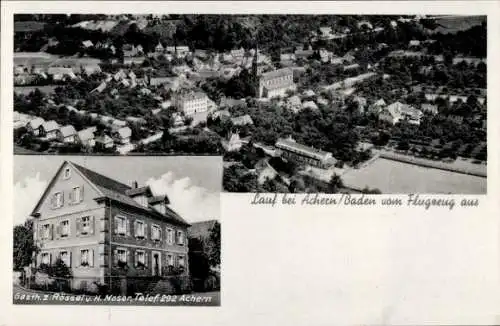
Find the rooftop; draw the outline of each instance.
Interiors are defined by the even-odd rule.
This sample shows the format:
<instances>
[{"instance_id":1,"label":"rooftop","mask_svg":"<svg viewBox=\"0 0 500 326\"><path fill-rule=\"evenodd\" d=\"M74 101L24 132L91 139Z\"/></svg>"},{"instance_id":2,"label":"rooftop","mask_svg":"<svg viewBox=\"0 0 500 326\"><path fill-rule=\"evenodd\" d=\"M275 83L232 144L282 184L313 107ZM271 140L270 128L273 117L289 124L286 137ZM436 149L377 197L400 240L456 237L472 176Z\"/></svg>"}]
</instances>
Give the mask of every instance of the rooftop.
<instances>
[{"instance_id":1,"label":"rooftop","mask_svg":"<svg viewBox=\"0 0 500 326\"><path fill-rule=\"evenodd\" d=\"M300 153L300 154L320 160L324 161L331 157L330 153L301 144L298 143L294 140L290 138L279 138L276 143L276 147L282 149Z\"/></svg>"}]
</instances>

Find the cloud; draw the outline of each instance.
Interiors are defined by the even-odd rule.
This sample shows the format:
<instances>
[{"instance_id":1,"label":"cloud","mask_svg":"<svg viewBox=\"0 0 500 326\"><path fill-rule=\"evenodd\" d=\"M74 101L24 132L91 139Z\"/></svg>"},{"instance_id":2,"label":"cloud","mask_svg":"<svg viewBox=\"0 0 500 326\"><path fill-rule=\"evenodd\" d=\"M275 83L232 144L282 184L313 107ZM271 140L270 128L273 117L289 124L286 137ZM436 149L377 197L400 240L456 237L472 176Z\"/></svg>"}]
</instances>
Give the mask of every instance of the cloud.
<instances>
[{"instance_id":1,"label":"cloud","mask_svg":"<svg viewBox=\"0 0 500 326\"><path fill-rule=\"evenodd\" d=\"M147 179L146 184L150 186L152 191L156 195L167 195L170 201L170 207L189 222L193 222L214 219L219 219L220 212L219 197L219 193L211 192L204 188L194 185L189 177L179 179L175 179L173 172L168 172L160 177Z\"/></svg>"},{"instance_id":2,"label":"cloud","mask_svg":"<svg viewBox=\"0 0 500 326\"><path fill-rule=\"evenodd\" d=\"M14 225L23 224L30 215L34 207L37 203L44 191L49 181L44 180L40 180L40 175L38 172L35 177L27 176L22 181L15 183L14 188Z\"/></svg>"}]
</instances>

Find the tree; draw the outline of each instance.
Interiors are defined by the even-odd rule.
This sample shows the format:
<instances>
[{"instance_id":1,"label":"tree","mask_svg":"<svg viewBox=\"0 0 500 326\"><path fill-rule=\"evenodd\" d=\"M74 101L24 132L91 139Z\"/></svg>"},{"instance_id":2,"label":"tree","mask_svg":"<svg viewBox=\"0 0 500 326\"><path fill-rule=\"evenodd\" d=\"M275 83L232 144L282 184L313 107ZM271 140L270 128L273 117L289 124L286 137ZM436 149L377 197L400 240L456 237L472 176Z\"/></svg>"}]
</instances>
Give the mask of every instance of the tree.
<instances>
[{"instance_id":1,"label":"tree","mask_svg":"<svg viewBox=\"0 0 500 326\"><path fill-rule=\"evenodd\" d=\"M13 246L13 264L14 270L19 271L23 269L23 267L31 265L33 254L39 250L35 244L33 236L33 220L30 219L25 222L24 225L18 225L14 227L13 234L14 243Z\"/></svg>"},{"instance_id":2,"label":"tree","mask_svg":"<svg viewBox=\"0 0 500 326\"><path fill-rule=\"evenodd\" d=\"M220 222L216 221L212 229L211 229L207 245L208 248L207 253L208 251L209 262L211 267L219 266L221 262L220 260L221 242L221 237Z\"/></svg>"},{"instance_id":3,"label":"tree","mask_svg":"<svg viewBox=\"0 0 500 326\"><path fill-rule=\"evenodd\" d=\"M328 191L331 193L338 193L339 189L343 187L343 182L339 175L335 174L331 177L329 184L328 182Z\"/></svg>"}]
</instances>

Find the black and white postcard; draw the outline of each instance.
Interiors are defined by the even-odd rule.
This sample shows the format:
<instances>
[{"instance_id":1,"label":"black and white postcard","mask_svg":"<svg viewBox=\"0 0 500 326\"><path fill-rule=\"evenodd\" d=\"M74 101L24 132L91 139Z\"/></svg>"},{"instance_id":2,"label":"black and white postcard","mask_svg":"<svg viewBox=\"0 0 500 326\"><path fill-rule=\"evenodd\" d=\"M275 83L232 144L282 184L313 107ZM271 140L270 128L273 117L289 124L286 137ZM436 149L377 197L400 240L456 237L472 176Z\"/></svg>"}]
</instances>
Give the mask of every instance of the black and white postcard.
<instances>
[{"instance_id":1,"label":"black and white postcard","mask_svg":"<svg viewBox=\"0 0 500 326\"><path fill-rule=\"evenodd\" d=\"M6 315L0 313L0 326L96 324L111 325L292 325L492 325L500 323L499 177L500 101L500 8L497 1L74 1L6 1L2 1L1 37L0 185L1 293L5 294Z\"/></svg>"}]
</instances>

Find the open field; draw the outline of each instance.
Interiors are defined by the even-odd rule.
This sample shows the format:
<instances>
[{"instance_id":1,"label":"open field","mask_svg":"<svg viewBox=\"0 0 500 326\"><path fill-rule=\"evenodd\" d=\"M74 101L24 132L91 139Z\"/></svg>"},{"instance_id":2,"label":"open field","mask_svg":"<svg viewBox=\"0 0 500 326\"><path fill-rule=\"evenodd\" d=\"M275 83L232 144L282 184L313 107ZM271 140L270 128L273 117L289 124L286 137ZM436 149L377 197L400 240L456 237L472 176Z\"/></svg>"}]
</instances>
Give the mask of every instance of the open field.
<instances>
[{"instance_id":1,"label":"open field","mask_svg":"<svg viewBox=\"0 0 500 326\"><path fill-rule=\"evenodd\" d=\"M455 33L459 31L463 31L475 26L480 25L481 23L486 21L486 16L454 16L450 17L442 17L435 20L439 27L432 31L434 33Z\"/></svg>"},{"instance_id":2,"label":"open field","mask_svg":"<svg viewBox=\"0 0 500 326\"><path fill-rule=\"evenodd\" d=\"M358 169L353 169L342 175L342 179L345 185L357 189L362 189L366 187L373 188L378 188L383 193L400 194L419 193L472 194L486 194L487 186L487 180L486 178L457 173L436 169L423 167L382 158L379 158L364 168Z\"/></svg>"},{"instance_id":3,"label":"open field","mask_svg":"<svg viewBox=\"0 0 500 326\"><path fill-rule=\"evenodd\" d=\"M56 60L58 59L58 56L52 55L48 53L42 52L14 52L14 65L32 66L33 65L37 66L44 65L48 66Z\"/></svg>"},{"instance_id":4,"label":"open field","mask_svg":"<svg viewBox=\"0 0 500 326\"><path fill-rule=\"evenodd\" d=\"M45 85L43 86L15 86L14 88L14 92L17 93L27 95L33 91L38 88L40 91L46 94L50 94L54 93L55 88L56 88L61 85Z\"/></svg>"}]
</instances>

